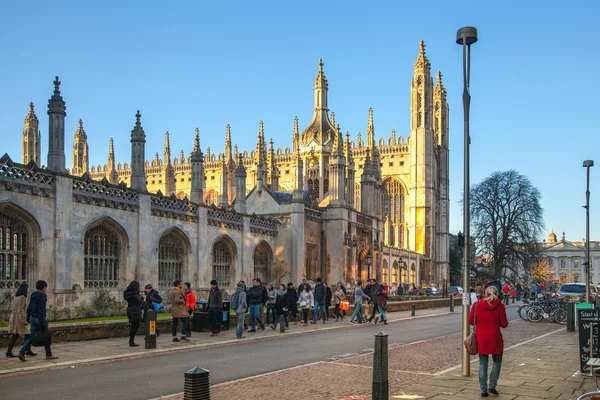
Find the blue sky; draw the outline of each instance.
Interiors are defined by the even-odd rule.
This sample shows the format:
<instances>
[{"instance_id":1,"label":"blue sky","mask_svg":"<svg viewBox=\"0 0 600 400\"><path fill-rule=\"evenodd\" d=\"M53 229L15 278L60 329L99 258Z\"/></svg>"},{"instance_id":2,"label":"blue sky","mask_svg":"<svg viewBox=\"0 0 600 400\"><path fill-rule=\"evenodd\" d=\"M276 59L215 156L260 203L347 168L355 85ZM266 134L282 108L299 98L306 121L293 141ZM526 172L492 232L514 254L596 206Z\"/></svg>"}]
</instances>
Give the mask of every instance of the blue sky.
<instances>
[{"instance_id":1,"label":"blue sky","mask_svg":"<svg viewBox=\"0 0 600 400\"><path fill-rule=\"evenodd\" d=\"M333 2L232 1L228 2L146 2L17 1L4 3L0 19L2 46L0 114L1 153L8 152L14 160L21 160L21 131L30 100L35 103L43 136L42 157L47 160L47 102L51 95L54 76L59 74L67 107L67 165L71 167L70 150L78 119L82 119L89 139L91 164L105 164L110 136L114 137L117 160L130 161L129 136L139 108L147 137L147 158L162 152L165 131L170 131L172 152L191 151L195 127L200 128L202 148L222 153L226 125L231 123L233 140L242 149L254 149L259 122L264 119L265 134L281 147L290 146L294 115L299 117L301 129L310 122L312 111L312 88L319 58L323 58L329 85L329 105L343 131L366 133L369 106L374 108L376 136L388 138L393 127L406 138L409 128L409 85L420 39L425 40L433 73L441 69L450 105L451 232L462 229L461 204L463 161L461 48L455 44L456 29L466 25L478 27L480 40L472 48L471 179L475 184L494 171L514 169L528 176L541 191L547 232L566 232L567 239L580 240L585 234L585 172L581 161L596 158L591 181L591 240L600 240L600 224L596 223L600 201L600 131L598 127L600 81L597 76L600 3L589 1L527 1L471 2L465 11L455 2Z\"/></svg>"}]
</instances>

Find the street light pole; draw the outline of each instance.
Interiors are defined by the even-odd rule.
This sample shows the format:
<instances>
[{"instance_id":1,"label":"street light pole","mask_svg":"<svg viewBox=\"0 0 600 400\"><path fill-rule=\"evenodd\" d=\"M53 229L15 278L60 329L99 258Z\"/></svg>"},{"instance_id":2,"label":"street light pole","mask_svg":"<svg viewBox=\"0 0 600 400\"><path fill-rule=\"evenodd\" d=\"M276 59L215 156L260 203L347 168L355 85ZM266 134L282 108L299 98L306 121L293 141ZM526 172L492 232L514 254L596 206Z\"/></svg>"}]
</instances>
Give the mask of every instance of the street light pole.
<instances>
[{"instance_id":1,"label":"street light pole","mask_svg":"<svg viewBox=\"0 0 600 400\"><path fill-rule=\"evenodd\" d=\"M463 342L469 335L470 328L468 322L468 318L470 310L469 304L470 272L469 262L470 250L470 198L469 194L470 186L470 158L469 147L470 143L469 126L469 121L470 95L469 91L470 79L470 46L478 40L476 27L464 27L458 30L456 42L463 47L463 90L464 126L464 185L463 224L464 239L463 264L462 332L462 336ZM462 345L462 376L470 376L470 356L465 347Z\"/></svg>"},{"instance_id":2,"label":"street light pole","mask_svg":"<svg viewBox=\"0 0 600 400\"><path fill-rule=\"evenodd\" d=\"M586 204L584 207L586 210L586 268L586 302L589 303L592 301L589 295L590 275L591 266L590 257L589 230L589 203L590 193L589 189L590 171L590 167L594 166L593 160L585 160L583 163L583 167L587 169L586 190Z\"/></svg>"}]
</instances>

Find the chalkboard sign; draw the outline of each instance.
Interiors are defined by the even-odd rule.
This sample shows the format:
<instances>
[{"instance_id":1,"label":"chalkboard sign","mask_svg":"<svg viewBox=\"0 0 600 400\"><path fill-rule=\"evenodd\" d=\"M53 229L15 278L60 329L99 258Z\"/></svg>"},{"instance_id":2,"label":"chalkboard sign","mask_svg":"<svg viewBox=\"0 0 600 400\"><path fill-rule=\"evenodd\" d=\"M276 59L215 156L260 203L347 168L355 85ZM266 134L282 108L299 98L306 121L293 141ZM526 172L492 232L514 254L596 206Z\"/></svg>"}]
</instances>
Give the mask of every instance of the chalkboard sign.
<instances>
[{"instance_id":1,"label":"chalkboard sign","mask_svg":"<svg viewBox=\"0 0 600 400\"><path fill-rule=\"evenodd\" d=\"M590 309L578 309L579 324L578 322L579 338L580 364L580 371L583 373L590 373L590 367L586 365L586 364L590 358L596 358L600 357L600 310ZM592 334L593 340L589 341ZM592 351L590 355L590 345L592 349Z\"/></svg>"}]
</instances>

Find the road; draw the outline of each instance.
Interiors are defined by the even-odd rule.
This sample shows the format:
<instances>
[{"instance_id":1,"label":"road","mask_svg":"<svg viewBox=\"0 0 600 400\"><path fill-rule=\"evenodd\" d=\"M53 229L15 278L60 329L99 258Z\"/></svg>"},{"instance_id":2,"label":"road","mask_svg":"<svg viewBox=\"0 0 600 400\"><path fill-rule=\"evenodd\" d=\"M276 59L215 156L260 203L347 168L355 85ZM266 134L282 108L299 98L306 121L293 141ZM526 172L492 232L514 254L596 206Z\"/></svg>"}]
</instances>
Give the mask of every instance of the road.
<instances>
[{"instance_id":1,"label":"road","mask_svg":"<svg viewBox=\"0 0 600 400\"><path fill-rule=\"evenodd\" d=\"M332 357L352 353L359 354L373 348L374 336L384 326L369 324L352 329L330 330L297 336L282 336L271 340L248 342L215 348L193 350L138 359L125 360L66 369L43 371L0 378L0 398L5 400L41 397L46 400L126 398L130 400L151 398L183 391L184 372L196 366L210 370L210 384L224 382L320 361L328 361ZM415 319L391 323L384 328L390 344L404 344L459 332L461 328L461 313ZM516 308L512 307L507 309L509 319L517 319Z\"/></svg>"}]
</instances>

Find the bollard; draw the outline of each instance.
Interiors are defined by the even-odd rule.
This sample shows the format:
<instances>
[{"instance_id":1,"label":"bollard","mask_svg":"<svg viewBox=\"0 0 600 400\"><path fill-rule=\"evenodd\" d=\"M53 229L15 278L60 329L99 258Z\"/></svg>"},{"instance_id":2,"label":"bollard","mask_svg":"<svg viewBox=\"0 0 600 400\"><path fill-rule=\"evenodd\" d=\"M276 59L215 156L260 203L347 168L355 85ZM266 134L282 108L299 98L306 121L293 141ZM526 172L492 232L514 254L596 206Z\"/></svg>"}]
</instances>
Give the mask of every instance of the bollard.
<instances>
[{"instance_id":1,"label":"bollard","mask_svg":"<svg viewBox=\"0 0 600 400\"><path fill-rule=\"evenodd\" d=\"M411 316L415 316L416 311L415 304L412 304L411 307Z\"/></svg>"},{"instance_id":2,"label":"bollard","mask_svg":"<svg viewBox=\"0 0 600 400\"><path fill-rule=\"evenodd\" d=\"M152 349L156 348L156 314L154 310L148 310L145 314L145 326L146 330L145 337L145 349Z\"/></svg>"},{"instance_id":3,"label":"bollard","mask_svg":"<svg viewBox=\"0 0 600 400\"><path fill-rule=\"evenodd\" d=\"M184 400L210 400L210 394L209 371L198 367L195 367L184 374Z\"/></svg>"},{"instance_id":4,"label":"bollard","mask_svg":"<svg viewBox=\"0 0 600 400\"><path fill-rule=\"evenodd\" d=\"M567 332L574 332L575 330L575 303L571 302L568 303L567 312Z\"/></svg>"},{"instance_id":5,"label":"bollard","mask_svg":"<svg viewBox=\"0 0 600 400\"><path fill-rule=\"evenodd\" d=\"M381 331L375 335L375 343L373 361L372 399L373 400L388 400L389 394L388 367L388 335Z\"/></svg>"},{"instance_id":6,"label":"bollard","mask_svg":"<svg viewBox=\"0 0 600 400\"><path fill-rule=\"evenodd\" d=\"M454 302L453 295L450 295L450 303L449 307L450 307L449 311L452 312L454 312Z\"/></svg>"},{"instance_id":7,"label":"bollard","mask_svg":"<svg viewBox=\"0 0 600 400\"><path fill-rule=\"evenodd\" d=\"M279 316L280 333L285 333L285 317L282 315Z\"/></svg>"}]
</instances>

